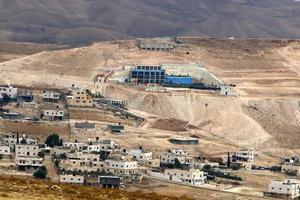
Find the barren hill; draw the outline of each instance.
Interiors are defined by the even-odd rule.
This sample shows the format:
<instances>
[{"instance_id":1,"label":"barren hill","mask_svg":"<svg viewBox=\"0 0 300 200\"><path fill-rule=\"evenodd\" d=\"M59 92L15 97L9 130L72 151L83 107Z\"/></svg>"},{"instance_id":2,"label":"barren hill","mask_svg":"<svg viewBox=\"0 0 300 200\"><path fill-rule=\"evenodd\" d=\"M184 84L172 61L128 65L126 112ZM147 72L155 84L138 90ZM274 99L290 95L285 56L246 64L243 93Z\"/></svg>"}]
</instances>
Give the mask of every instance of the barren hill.
<instances>
[{"instance_id":1,"label":"barren hill","mask_svg":"<svg viewBox=\"0 0 300 200\"><path fill-rule=\"evenodd\" d=\"M134 40L97 43L87 47L47 52L43 52L33 55L1 63L0 68L1 82L31 86L68 87L74 83L81 87L88 86L101 92L106 96L128 100L129 108L133 111L160 118L172 118L186 121L193 126L220 137L242 145L269 148L263 149L267 151L276 148L299 148L300 144L298 140L300 121L300 108L299 104L300 94L299 68L300 42L289 40L263 40L245 39L227 40L217 39L183 38L189 47L179 47L170 53L160 52L139 51ZM236 84L240 97L236 98L224 97L198 92L189 92L161 93L143 92L116 84L106 84L102 86L94 86L93 80L96 74L112 69L116 74L122 70L122 66L138 64L157 64L159 63L198 63L202 64L226 83Z\"/></svg>"},{"instance_id":2,"label":"barren hill","mask_svg":"<svg viewBox=\"0 0 300 200\"><path fill-rule=\"evenodd\" d=\"M93 41L106 40L135 37L146 37L188 35L197 35L217 37L265 37L288 38L300 38L299 20L300 14L300 2L292 0L265 0L261 1L247 0L224 0L220 1L198 0L116 0L112 1L102 0L72 0L72 2L65 0L53 0L50 2L42 0L0 0L0 40L41 42L46 43L50 42L79 44Z\"/></svg>"}]
</instances>

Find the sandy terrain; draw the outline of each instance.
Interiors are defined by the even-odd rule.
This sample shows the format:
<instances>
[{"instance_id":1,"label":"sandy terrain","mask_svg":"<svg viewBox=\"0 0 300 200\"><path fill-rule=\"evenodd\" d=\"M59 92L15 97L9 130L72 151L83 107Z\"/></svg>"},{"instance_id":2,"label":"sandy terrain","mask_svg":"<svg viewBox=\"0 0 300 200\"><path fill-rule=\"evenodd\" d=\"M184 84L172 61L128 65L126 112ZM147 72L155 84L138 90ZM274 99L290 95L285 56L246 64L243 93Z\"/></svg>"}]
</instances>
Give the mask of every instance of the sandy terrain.
<instances>
[{"instance_id":1,"label":"sandy terrain","mask_svg":"<svg viewBox=\"0 0 300 200\"><path fill-rule=\"evenodd\" d=\"M205 131L236 144L255 147L263 146L269 148L264 151L270 151L291 148L295 149L300 146L299 140L294 140L299 136L300 116L299 104L300 90L298 56L300 52L300 42L284 40L265 40L243 39L237 40L189 38L184 38L189 47L179 47L171 53L139 51L134 40L96 43L91 46L57 51L43 52L1 63L0 68L1 82L30 86L69 87L73 82L82 87L87 86L99 91L106 96L128 100L130 110L159 118L167 119L172 118L187 122L192 126ZM239 98L226 97L193 91L166 93L143 92L119 85L109 84L102 86L94 86L93 79L96 74L108 70L119 73L123 66L139 64L157 64L160 63L179 63L202 64L224 82L236 84Z\"/></svg>"}]
</instances>

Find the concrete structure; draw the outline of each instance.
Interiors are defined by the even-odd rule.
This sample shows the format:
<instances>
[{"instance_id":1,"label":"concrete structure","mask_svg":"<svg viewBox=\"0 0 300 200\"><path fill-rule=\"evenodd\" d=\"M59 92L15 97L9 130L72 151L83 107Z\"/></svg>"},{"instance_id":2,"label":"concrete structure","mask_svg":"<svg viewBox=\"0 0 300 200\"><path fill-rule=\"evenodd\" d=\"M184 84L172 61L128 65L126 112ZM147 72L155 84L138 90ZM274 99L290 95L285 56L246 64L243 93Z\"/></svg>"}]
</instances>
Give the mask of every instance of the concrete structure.
<instances>
[{"instance_id":1,"label":"concrete structure","mask_svg":"<svg viewBox=\"0 0 300 200\"><path fill-rule=\"evenodd\" d=\"M193 164L194 168L197 169L202 170L204 166L208 165L214 168L215 167L219 167L219 163L215 162L211 162L206 160L196 160L198 161L194 161Z\"/></svg>"},{"instance_id":2,"label":"concrete structure","mask_svg":"<svg viewBox=\"0 0 300 200\"><path fill-rule=\"evenodd\" d=\"M169 180L172 180L173 178L180 179L182 183L187 185L198 186L204 184L206 179L203 172L197 169L191 169L187 171L186 170L172 169L166 169L164 174L169 176Z\"/></svg>"},{"instance_id":3,"label":"concrete structure","mask_svg":"<svg viewBox=\"0 0 300 200\"><path fill-rule=\"evenodd\" d=\"M125 127L122 125L108 125L107 128L107 130L113 134L124 134L125 132Z\"/></svg>"},{"instance_id":4,"label":"concrete structure","mask_svg":"<svg viewBox=\"0 0 300 200\"><path fill-rule=\"evenodd\" d=\"M82 175L70 174L61 174L60 177L60 183L78 184L82 184L83 186L85 179L86 178Z\"/></svg>"},{"instance_id":5,"label":"concrete structure","mask_svg":"<svg viewBox=\"0 0 300 200\"><path fill-rule=\"evenodd\" d=\"M168 152L162 155L161 156L160 161L160 165L163 167L167 167L175 164L175 159L176 159L181 163L179 164L188 166L192 165L193 159L186 151L179 149L170 149Z\"/></svg>"},{"instance_id":6,"label":"concrete structure","mask_svg":"<svg viewBox=\"0 0 300 200\"><path fill-rule=\"evenodd\" d=\"M95 129L95 123L84 122L82 123L76 122L75 124L75 128L82 129Z\"/></svg>"},{"instance_id":7,"label":"concrete structure","mask_svg":"<svg viewBox=\"0 0 300 200\"><path fill-rule=\"evenodd\" d=\"M17 169L26 168L24 169L37 168L43 166L43 158L35 156L32 157L28 156L25 157L23 156L19 157L16 157L15 162Z\"/></svg>"},{"instance_id":8,"label":"concrete structure","mask_svg":"<svg viewBox=\"0 0 300 200\"><path fill-rule=\"evenodd\" d=\"M10 146L2 145L0 147L0 155L11 155L12 151L11 153L11 150Z\"/></svg>"},{"instance_id":9,"label":"concrete structure","mask_svg":"<svg viewBox=\"0 0 300 200\"><path fill-rule=\"evenodd\" d=\"M155 38L151 39L141 39L138 41L138 45L140 49L140 50L155 51L161 51L168 52L176 48L176 43L170 38Z\"/></svg>"},{"instance_id":10,"label":"concrete structure","mask_svg":"<svg viewBox=\"0 0 300 200\"><path fill-rule=\"evenodd\" d=\"M18 103L19 102L23 101L28 102L32 102L33 100L33 95L31 90L22 89L18 89L17 96Z\"/></svg>"},{"instance_id":11,"label":"concrete structure","mask_svg":"<svg viewBox=\"0 0 300 200\"><path fill-rule=\"evenodd\" d=\"M3 134L1 138L2 143L8 146L11 146L22 143L23 144L32 145L36 145L38 143L37 139L27 137L24 135L22 135L22 136L18 138L17 133L14 133L10 134Z\"/></svg>"},{"instance_id":12,"label":"concrete structure","mask_svg":"<svg viewBox=\"0 0 300 200\"><path fill-rule=\"evenodd\" d=\"M183 145L195 145L199 144L199 139L190 137L173 137L175 138L171 138L169 141L174 144Z\"/></svg>"},{"instance_id":13,"label":"concrete structure","mask_svg":"<svg viewBox=\"0 0 300 200\"><path fill-rule=\"evenodd\" d=\"M127 106L127 102L124 100L117 99L105 98L98 98L94 100L96 102L104 106L106 105L111 106L119 107L122 108L126 108Z\"/></svg>"},{"instance_id":14,"label":"concrete structure","mask_svg":"<svg viewBox=\"0 0 300 200\"><path fill-rule=\"evenodd\" d=\"M162 64L161 67L166 70L166 73L170 75L171 74L177 75L180 74L188 74L192 76L194 84L195 83L202 83L208 86L219 86L224 85L223 81L221 80L211 72L206 69L203 65L199 64Z\"/></svg>"},{"instance_id":15,"label":"concrete structure","mask_svg":"<svg viewBox=\"0 0 300 200\"><path fill-rule=\"evenodd\" d=\"M45 120L55 121L56 120L63 120L65 115L65 111L63 110L44 110L42 114L42 118Z\"/></svg>"},{"instance_id":16,"label":"concrete structure","mask_svg":"<svg viewBox=\"0 0 300 200\"><path fill-rule=\"evenodd\" d=\"M108 188L121 189L123 186L124 188L123 178L119 176L99 176L99 180L100 186L104 188Z\"/></svg>"},{"instance_id":17,"label":"concrete structure","mask_svg":"<svg viewBox=\"0 0 300 200\"><path fill-rule=\"evenodd\" d=\"M62 97L61 93L57 92L49 91L43 91L43 100L47 102L52 102L57 103L60 99L61 101Z\"/></svg>"},{"instance_id":18,"label":"concrete structure","mask_svg":"<svg viewBox=\"0 0 300 200\"><path fill-rule=\"evenodd\" d=\"M145 66L138 66L134 68L131 69L129 76L129 81L130 83L139 84L160 84L165 83L166 73L164 69L163 70L161 66L149 66L143 65Z\"/></svg>"},{"instance_id":19,"label":"concrete structure","mask_svg":"<svg viewBox=\"0 0 300 200\"><path fill-rule=\"evenodd\" d=\"M206 179L203 172L197 169L184 170L176 169L166 169L164 173L148 170L147 173L150 176L157 177L155 178L163 179L168 181L175 182L187 185L194 186L199 186L205 183Z\"/></svg>"},{"instance_id":20,"label":"concrete structure","mask_svg":"<svg viewBox=\"0 0 300 200\"><path fill-rule=\"evenodd\" d=\"M106 75L102 73L101 74L97 74L95 77L95 80L93 81L100 83L105 83L106 81Z\"/></svg>"},{"instance_id":21,"label":"concrete structure","mask_svg":"<svg viewBox=\"0 0 300 200\"><path fill-rule=\"evenodd\" d=\"M283 181L277 180L272 180L269 185L267 193L265 193L266 196L279 197L289 199L295 199L300 197L300 181L295 179L287 179Z\"/></svg>"},{"instance_id":22,"label":"concrete structure","mask_svg":"<svg viewBox=\"0 0 300 200\"><path fill-rule=\"evenodd\" d=\"M93 101L92 97L88 92L87 90L83 89L76 88L72 88L71 91L71 95L67 96L67 101L70 106L83 107L93 107Z\"/></svg>"},{"instance_id":23,"label":"concrete structure","mask_svg":"<svg viewBox=\"0 0 300 200\"><path fill-rule=\"evenodd\" d=\"M115 175L125 175L132 174L136 173L136 171L138 167L137 161L118 160L117 160L105 160L105 164L104 166L105 172L114 174Z\"/></svg>"},{"instance_id":24,"label":"concrete structure","mask_svg":"<svg viewBox=\"0 0 300 200\"><path fill-rule=\"evenodd\" d=\"M24 115L23 117L20 113L12 112L0 112L0 116L5 119L14 120L19 120L24 119Z\"/></svg>"},{"instance_id":25,"label":"concrete structure","mask_svg":"<svg viewBox=\"0 0 300 200\"><path fill-rule=\"evenodd\" d=\"M287 174L295 175L296 176L300 176L300 163L290 162L286 162L282 164L281 167L281 172Z\"/></svg>"},{"instance_id":26,"label":"concrete structure","mask_svg":"<svg viewBox=\"0 0 300 200\"><path fill-rule=\"evenodd\" d=\"M16 88L10 85L6 85L8 86L0 86L0 99L2 99L6 96L12 99L16 99L18 94L18 88Z\"/></svg>"},{"instance_id":27,"label":"concrete structure","mask_svg":"<svg viewBox=\"0 0 300 200\"><path fill-rule=\"evenodd\" d=\"M221 87L220 94L226 96L237 96L239 95L235 92L234 87L234 86L223 85L219 86Z\"/></svg>"},{"instance_id":28,"label":"concrete structure","mask_svg":"<svg viewBox=\"0 0 300 200\"><path fill-rule=\"evenodd\" d=\"M243 161L249 162L253 162L254 160L255 155L255 151L247 149L242 149L238 151L233 153L232 160Z\"/></svg>"},{"instance_id":29,"label":"concrete structure","mask_svg":"<svg viewBox=\"0 0 300 200\"><path fill-rule=\"evenodd\" d=\"M63 142L63 147L68 147L77 151L82 151L84 146L88 146L84 143L80 142Z\"/></svg>"},{"instance_id":30,"label":"concrete structure","mask_svg":"<svg viewBox=\"0 0 300 200\"><path fill-rule=\"evenodd\" d=\"M167 74L166 79L165 83L167 84L184 85L191 85L193 83L193 79L192 77L188 75L184 76L180 75L168 75Z\"/></svg>"},{"instance_id":31,"label":"concrete structure","mask_svg":"<svg viewBox=\"0 0 300 200\"><path fill-rule=\"evenodd\" d=\"M128 151L128 155L133 156L134 159L138 161L144 161L148 160L148 161L152 160L152 152L146 152L142 149L132 149Z\"/></svg>"},{"instance_id":32,"label":"concrete structure","mask_svg":"<svg viewBox=\"0 0 300 200\"><path fill-rule=\"evenodd\" d=\"M15 148L15 153L16 157L25 156L35 157L38 156L39 151L40 153L39 146L37 145L33 145L21 144L17 144Z\"/></svg>"}]
</instances>

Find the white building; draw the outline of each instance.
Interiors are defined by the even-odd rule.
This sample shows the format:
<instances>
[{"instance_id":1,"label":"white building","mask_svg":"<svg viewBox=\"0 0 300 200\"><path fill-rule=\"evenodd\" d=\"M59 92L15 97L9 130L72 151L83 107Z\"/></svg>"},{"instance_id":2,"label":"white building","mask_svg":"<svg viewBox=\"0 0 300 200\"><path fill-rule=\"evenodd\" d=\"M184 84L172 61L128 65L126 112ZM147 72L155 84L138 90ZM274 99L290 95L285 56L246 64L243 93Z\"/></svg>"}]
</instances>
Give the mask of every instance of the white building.
<instances>
[{"instance_id":1,"label":"white building","mask_svg":"<svg viewBox=\"0 0 300 200\"><path fill-rule=\"evenodd\" d=\"M4 86L0 87L0 99L1 99L6 95L12 99L16 99L17 98L18 90L18 89L12 86L8 85L9 86Z\"/></svg>"},{"instance_id":2,"label":"white building","mask_svg":"<svg viewBox=\"0 0 300 200\"><path fill-rule=\"evenodd\" d=\"M61 110L44 110L43 113L43 119L46 120L63 120L65 115L65 111Z\"/></svg>"},{"instance_id":3,"label":"white building","mask_svg":"<svg viewBox=\"0 0 300 200\"><path fill-rule=\"evenodd\" d=\"M67 174L61 174L60 177L60 183L78 184L84 184L84 181L85 179L83 175Z\"/></svg>"},{"instance_id":4,"label":"white building","mask_svg":"<svg viewBox=\"0 0 300 200\"><path fill-rule=\"evenodd\" d=\"M244 149L240 150L236 152L235 151L232 157L232 158L240 161L253 162L254 160L255 155L255 151L247 149Z\"/></svg>"},{"instance_id":5,"label":"white building","mask_svg":"<svg viewBox=\"0 0 300 200\"><path fill-rule=\"evenodd\" d=\"M281 172L283 173L290 174L288 173L292 174L296 174L294 175L299 176L300 174L300 167L299 163L295 163L291 161L292 162L287 162L282 165L281 168Z\"/></svg>"},{"instance_id":6,"label":"white building","mask_svg":"<svg viewBox=\"0 0 300 200\"><path fill-rule=\"evenodd\" d=\"M148 170L147 173L147 174L151 176L169 181L180 183L187 185L194 186L199 186L205 183L206 179L204 172L201 171L197 169L184 170L176 169L166 169L164 173L156 172Z\"/></svg>"},{"instance_id":7,"label":"white building","mask_svg":"<svg viewBox=\"0 0 300 200\"><path fill-rule=\"evenodd\" d=\"M16 157L34 157L38 156L39 150L39 146L37 145L18 144L17 146L16 144L15 153Z\"/></svg>"},{"instance_id":8,"label":"white building","mask_svg":"<svg viewBox=\"0 0 300 200\"><path fill-rule=\"evenodd\" d=\"M3 144L8 145L16 145L17 143L17 134L13 133L14 134L4 134L1 136L1 140ZM33 145L38 143L38 140L33 138L26 137L24 134L22 137L19 137L19 144L22 143L26 144Z\"/></svg>"},{"instance_id":9,"label":"white building","mask_svg":"<svg viewBox=\"0 0 300 200\"><path fill-rule=\"evenodd\" d=\"M27 156L19 156L15 158L15 163L18 169L18 167L30 167L37 168L43 166L43 158L34 156L33 157Z\"/></svg>"},{"instance_id":10,"label":"white building","mask_svg":"<svg viewBox=\"0 0 300 200\"><path fill-rule=\"evenodd\" d=\"M300 180L292 179L287 179L283 181L276 180L272 180L270 184L269 185L267 195L282 197L286 197L292 199L294 199L300 197Z\"/></svg>"},{"instance_id":11,"label":"white building","mask_svg":"<svg viewBox=\"0 0 300 200\"><path fill-rule=\"evenodd\" d=\"M104 166L105 172L110 173L112 173L116 175L125 174L132 174L136 173L136 171L138 167L137 161L118 160L117 160L105 160Z\"/></svg>"},{"instance_id":12,"label":"white building","mask_svg":"<svg viewBox=\"0 0 300 200\"><path fill-rule=\"evenodd\" d=\"M221 89L220 94L226 96L238 96L238 95L235 91L233 86L221 85Z\"/></svg>"},{"instance_id":13,"label":"white building","mask_svg":"<svg viewBox=\"0 0 300 200\"><path fill-rule=\"evenodd\" d=\"M103 141L91 142L92 143L88 145L88 151L89 153L93 152L108 151L112 152L113 151L119 148L121 146L115 142L111 140L101 140Z\"/></svg>"},{"instance_id":14,"label":"white building","mask_svg":"<svg viewBox=\"0 0 300 200\"><path fill-rule=\"evenodd\" d=\"M176 169L166 169L165 171L165 175L168 175L171 181L173 177L174 178L181 180L181 182L188 185L197 186L201 185L205 183L206 177L204 176L204 172L197 169L184 170Z\"/></svg>"},{"instance_id":15,"label":"white building","mask_svg":"<svg viewBox=\"0 0 300 200\"><path fill-rule=\"evenodd\" d=\"M161 156L160 161L161 165L164 165L175 164L175 160L177 159L180 163L180 164L185 165L191 165L193 161L193 158L185 151L181 149L170 149L168 152L162 155Z\"/></svg>"},{"instance_id":16,"label":"white building","mask_svg":"<svg viewBox=\"0 0 300 200\"><path fill-rule=\"evenodd\" d=\"M67 148L66 147L77 150L78 151L82 151L84 148L84 146L88 146L84 143L80 142L63 142L63 147Z\"/></svg>"},{"instance_id":17,"label":"white building","mask_svg":"<svg viewBox=\"0 0 300 200\"><path fill-rule=\"evenodd\" d=\"M10 155L11 154L11 150L10 146L3 145L1 146L0 147L0 155Z\"/></svg>"},{"instance_id":18,"label":"white building","mask_svg":"<svg viewBox=\"0 0 300 200\"><path fill-rule=\"evenodd\" d=\"M133 158L137 160L138 161L152 160L152 152L144 152L144 150L140 149L131 149L130 151L129 149L128 155L133 156Z\"/></svg>"},{"instance_id":19,"label":"white building","mask_svg":"<svg viewBox=\"0 0 300 200\"><path fill-rule=\"evenodd\" d=\"M47 91L43 91L43 100L53 102L58 102L61 98L61 94L57 92Z\"/></svg>"}]
</instances>

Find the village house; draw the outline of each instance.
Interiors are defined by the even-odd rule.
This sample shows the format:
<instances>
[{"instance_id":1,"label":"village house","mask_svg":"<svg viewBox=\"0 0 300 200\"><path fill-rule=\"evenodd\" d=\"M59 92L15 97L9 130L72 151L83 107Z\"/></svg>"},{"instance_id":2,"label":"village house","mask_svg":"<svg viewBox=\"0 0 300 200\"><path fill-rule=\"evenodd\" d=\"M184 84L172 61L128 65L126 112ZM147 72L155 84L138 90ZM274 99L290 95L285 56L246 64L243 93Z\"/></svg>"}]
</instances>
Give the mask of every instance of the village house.
<instances>
[{"instance_id":1,"label":"village house","mask_svg":"<svg viewBox=\"0 0 300 200\"><path fill-rule=\"evenodd\" d=\"M93 99L91 95L89 94L87 90L76 88L72 88L71 91L71 95L67 96L67 101L70 106L81 107L93 107Z\"/></svg>"},{"instance_id":2,"label":"village house","mask_svg":"<svg viewBox=\"0 0 300 200\"><path fill-rule=\"evenodd\" d=\"M188 185L197 186L201 185L205 183L206 177L204 176L204 172L197 169L182 170L178 169L166 169L165 171L165 175L168 175L171 181L174 178L181 180L181 182Z\"/></svg>"},{"instance_id":3,"label":"village house","mask_svg":"<svg viewBox=\"0 0 300 200\"><path fill-rule=\"evenodd\" d=\"M42 119L45 120L53 121L60 120L64 120L65 112L66 111L60 110L44 110L42 114Z\"/></svg>"},{"instance_id":4,"label":"village house","mask_svg":"<svg viewBox=\"0 0 300 200\"><path fill-rule=\"evenodd\" d=\"M15 153L16 157L27 157L25 156L33 157L37 157L39 152L40 152L39 147L38 145L19 144L17 144L15 149Z\"/></svg>"},{"instance_id":5,"label":"village house","mask_svg":"<svg viewBox=\"0 0 300 200\"><path fill-rule=\"evenodd\" d=\"M131 174L136 173L136 171L138 167L137 161L123 160L105 160L105 162L104 166L105 172L114 174L115 175L127 175Z\"/></svg>"},{"instance_id":6,"label":"village house","mask_svg":"<svg viewBox=\"0 0 300 200\"><path fill-rule=\"evenodd\" d=\"M6 85L8 86L0 86L0 99L2 99L6 96L12 99L16 99L17 97L18 92L18 88L16 88L10 85Z\"/></svg>"},{"instance_id":7,"label":"village house","mask_svg":"<svg viewBox=\"0 0 300 200\"><path fill-rule=\"evenodd\" d=\"M268 190L265 194L265 196L277 197L282 198L291 199L295 199L299 197L300 197L300 180L292 179L287 179L283 181L279 180L272 180L269 185Z\"/></svg>"},{"instance_id":8,"label":"village house","mask_svg":"<svg viewBox=\"0 0 300 200\"><path fill-rule=\"evenodd\" d=\"M300 175L300 163L294 162L286 162L282 164L281 167L281 172L287 174L298 176Z\"/></svg>"},{"instance_id":9,"label":"village house","mask_svg":"<svg viewBox=\"0 0 300 200\"><path fill-rule=\"evenodd\" d=\"M0 155L4 156L3 155L5 156L10 155L12 154L10 146L4 145L0 145Z\"/></svg>"},{"instance_id":10,"label":"village house","mask_svg":"<svg viewBox=\"0 0 300 200\"><path fill-rule=\"evenodd\" d=\"M170 149L168 152L162 155L161 154L160 163L161 167L167 167L174 166L176 158L180 163L182 165L188 166L192 165L193 159L187 152L181 149Z\"/></svg>"},{"instance_id":11,"label":"village house","mask_svg":"<svg viewBox=\"0 0 300 200\"><path fill-rule=\"evenodd\" d=\"M26 135L22 135L22 137L18 137L18 134L16 133L13 133L9 134L2 134L1 136L1 140L3 144L11 146L15 146L14 145L22 143L23 144L34 145L38 143L37 139L27 137Z\"/></svg>"},{"instance_id":12,"label":"village house","mask_svg":"<svg viewBox=\"0 0 300 200\"><path fill-rule=\"evenodd\" d=\"M40 151L39 149L39 145L35 144L31 145L27 144L17 144L15 147L15 160L16 168L19 170L25 169L26 170L35 169L39 167L43 166L43 158L39 157L39 155L38 155Z\"/></svg>"},{"instance_id":13,"label":"village house","mask_svg":"<svg viewBox=\"0 0 300 200\"><path fill-rule=\"evenodd\" d=\"M61 93L57 92L49 91L43 91L43 100L47 102L58 103L60 99L61 101L62 97Z\"/></svg>"},{"instance_id":14,"label":"village house","mask_svg":"<svg viewBox=\"0 0 300 200\"><path fill-rule=\"evenodd\" d=\"M35 169L39 167L43 166L43 158L34 156L17 156L15 160L16 167L18 170L25 169L31 169L31 168Z\"/></svg>"},{"instance_id":15,"label":"village house","mask_svg":"<svg viewBox=\"0 0 300 200\"><path fill-rule=\"evenodd\" d=\"M255 155L255 151L247 149L241 149L241 150L234 152L232 158L233 161L238 161L253 162L254 160Z\"/></svg>"},{"instance_id":16,"label":"village house","mask_svg":"<svg viewBox=\"0 0 300 200\"><path fill-rule=\"evenodd\" d=\"M95 154L86 153L82 152L77 152L73 154L67 154L67 159L62 159L60 164L60 168L65 170L76 171L80 170L83 171L90 171L88 172L97 171L103 171L104 162L101 160L99 155Z\"/></svg>"},{"instance_id":17,"label":"village house","mask_svg":"<svg viewBox=\"0 0 300 200\"><path fill-rule=\"evenodd\" d=\"M99 140L94 142L90 141L89 143L90 143L88 146L88 152L98 152L102 151L113 152L121 147L120 146L120 145L115 142L111 140Z\"/></svg>"},{"instance_id":18,"label":"village house","mask_svg":"<svg viewBox=\"0 0 300 200\"><path fill-rule=\"evenodd\" d=\"M132 149L128 151L128 155L133 156L134 159L138 161L152 160L152 152L146 152L142 149Z\"/></svg>"},{"instance_id":19,"label":"village house","mask_svg":"<svg viewBox=\"0 0 300 200\"><path fill-rule=\"evenodd\" d=\"M159 171L157 171L147 170L147 174L151 176L169 181L180 183L187 185L194 186L199 186L205 183L206 181L206 177L204 174L204 172L197 169L182 170L180 169L166 169L163 173Z\"/></svg>"},{"instance_id":20,"label":"village house","mask_svg":"<svg viewBox=\"0 0 300 200\"><path fill-rule=\"evenodd\" d=\"M83 175L71 174L61 174L60 177L60 183L78 184L83 185L85 181L85 177Z\"/></svg>"},{"instance_id":21,"label":"village house","mask_svg":"<svg viewBox=\"0 0 300 200\"><path fill-rule=\"evenodd\" d=\"M65 142L63 143L63 147L67 147L74 150L78 151L82 151L84 148L84 146L88 146L84 143L75 141L76 142Z\"/></svg>"},{"instance_id":22,"label":"village house","mask_svg":"<svg viewBox=\"0 0 300 200\"><path fill-rule=\"evenodd\" d=\"M159 168L160 166L160 159L154 159L150 160L145 160L139 161L139 163L142 167L143 166L150 168Z\"/></svg>"}]
</instances>

